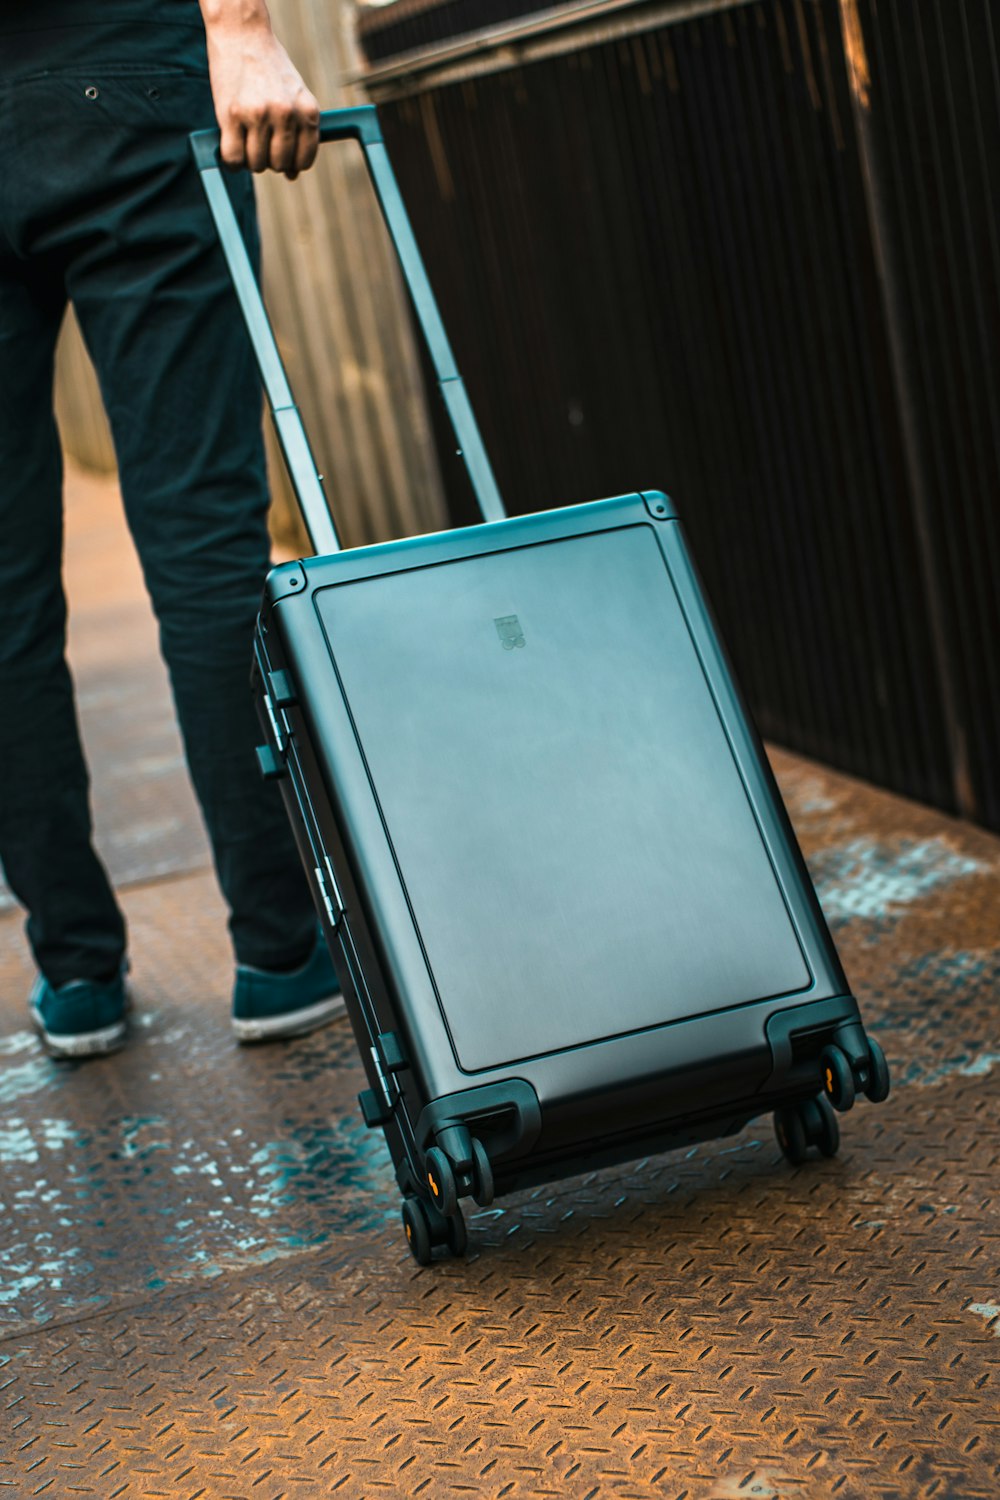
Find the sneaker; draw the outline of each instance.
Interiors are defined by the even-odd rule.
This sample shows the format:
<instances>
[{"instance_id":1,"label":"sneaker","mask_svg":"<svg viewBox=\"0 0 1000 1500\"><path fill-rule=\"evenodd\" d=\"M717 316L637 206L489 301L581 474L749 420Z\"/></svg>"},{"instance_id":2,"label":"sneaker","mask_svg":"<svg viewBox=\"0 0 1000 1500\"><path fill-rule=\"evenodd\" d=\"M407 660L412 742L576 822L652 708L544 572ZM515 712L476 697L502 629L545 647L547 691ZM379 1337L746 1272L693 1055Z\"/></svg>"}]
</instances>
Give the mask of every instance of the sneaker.
<instances>
[{"instance_id":1,"label":"sneaker","mask_svg":"<svg viewBox=\"0 0 1000 1500\"><path fill-rule=\"evenodd\" d=\"M233 995L233 1031L240 1042L256 1042L303 1035L346 1014L346 1007L326 944L320 935L311 956L300 968L285 972L270 971L238 964Z\"/></svg>"},{"instance_id":2,"label":"sneaker","mask_svg":"<svg viewBox=\"0 0 1000 1500\"><path fill-rule=\"evenodd\" d=\"M79 1058L112 1052L124 1044L127 1028L126 1015L130 1001L123 972L110 981L76 980L55 988L40 974L31 991L29 1002L35 1024L49 1053L54 1057Z\"/></svg>"}]
</instances>

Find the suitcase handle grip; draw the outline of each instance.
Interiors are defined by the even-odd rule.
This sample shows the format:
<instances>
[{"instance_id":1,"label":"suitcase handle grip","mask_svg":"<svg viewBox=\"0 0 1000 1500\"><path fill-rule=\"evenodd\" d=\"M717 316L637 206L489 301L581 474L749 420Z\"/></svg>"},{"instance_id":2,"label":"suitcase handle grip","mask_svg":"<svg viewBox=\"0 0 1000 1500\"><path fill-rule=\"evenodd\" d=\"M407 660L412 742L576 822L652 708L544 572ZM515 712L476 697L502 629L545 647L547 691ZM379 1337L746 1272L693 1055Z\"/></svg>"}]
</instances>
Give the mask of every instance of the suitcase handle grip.
<instances>
[{"instance_id":1,"label":"suitcase handle grip","mask_svg":"<svg viewBox=\"0 0 1000 1500\"><path fill-rule=\"evenodd\" d=\"M382 137L376 106L360 106L320 112L319 138L321 143L345 139L355 139L367 145L382 143ZM199 171L222 166L219 154L221 134L215 127L192 132L189 137L192 152Z\"/></svg>"},{"instance_id":2,"label":"suitcase handle grip","mask_svg":"<svg viewBox=\"0 0 1000 1500\"><path fill-rule=\"evenodd\" d=\"M191 133L190 145L254 349L279 440L313 547L320 553L337 552L341 547L298 409L295 404L250 258L224 181L219 157L220 131L211 129ZM359 142L419 320L480 511L486 521L502 520L506 514L433 294L383 141L376 108L368 105L320 113L320 142L354 138Z\"/></svg>"}]
</instances>

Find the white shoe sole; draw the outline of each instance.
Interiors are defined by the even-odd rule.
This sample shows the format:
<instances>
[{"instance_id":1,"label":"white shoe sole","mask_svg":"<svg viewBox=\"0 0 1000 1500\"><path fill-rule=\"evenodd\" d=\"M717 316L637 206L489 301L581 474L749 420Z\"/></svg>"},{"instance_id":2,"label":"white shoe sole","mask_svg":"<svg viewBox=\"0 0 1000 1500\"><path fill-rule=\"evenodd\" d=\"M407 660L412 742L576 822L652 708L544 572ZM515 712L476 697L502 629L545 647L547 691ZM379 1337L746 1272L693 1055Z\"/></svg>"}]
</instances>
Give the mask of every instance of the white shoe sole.
<instances>
[{"instance_id":1,"label":"white shoe sole","mask_svg":"<svg viewBox=\"0 0 1000 1500\"><path fill-rule=\"evenodd\" d=\"M232 1027L237 1040L242 1043L250 1043L304 1035L329 1022L346 1016L346 1004L341 994L336 994L311 1006L277 1017L254 1019L242 1019L232 1018Z\"/></svg>"},{"instance_id":2,"label":"white shoe sole","mask_svg":"<svg viewBox=\"0 0 1000 1500\"><path fill-rule=\"evenodd\" d=\"M124 1042L128 1025L124 1019L109 1026L92 1032L73 1034L52 1033L48 1031L38 1010L33 1007L32 1012L35 1025L48 1052L54 1057L77 1058L104 1054L117 1050Z\"/></svg>"},{"instance_id":3,"label":"white shoe sole","mask_svg":"<svg viewBox=\"0 0 1000 1500\"><path fill-rule=\"evenodd\" d=\"M47 1030L34 997L34 990L39 989L40 980L36 980L31 991L31 1019L46 1051L51 1058L99 1058L103 1053L116 1052L123 1042L129 1028L127 1015L132 1008L132 991L127 983L123 983L124 997L124 1017L110 1026L104 1026L95 1032L52 1032Z\"/></svg>"}]
</instances>

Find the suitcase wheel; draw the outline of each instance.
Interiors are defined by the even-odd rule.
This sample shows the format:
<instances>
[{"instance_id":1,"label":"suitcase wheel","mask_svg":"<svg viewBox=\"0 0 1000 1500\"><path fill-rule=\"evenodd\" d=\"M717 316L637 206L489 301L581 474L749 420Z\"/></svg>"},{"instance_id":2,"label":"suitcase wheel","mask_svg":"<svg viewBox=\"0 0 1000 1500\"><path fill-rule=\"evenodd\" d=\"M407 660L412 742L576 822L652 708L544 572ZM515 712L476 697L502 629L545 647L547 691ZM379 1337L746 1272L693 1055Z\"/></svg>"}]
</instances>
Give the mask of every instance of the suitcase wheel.
<instances>
[{"instance_id":1,"label":"suitcase wheel","mask_svg":"<svg viewBox=\"0 0 1000 1500\"><path fill-rule=\"evenodd\" d=\"M879 1042L861 1035L865 1050L853 1066L843 1049L835 1044L828 1045L821 1054L820 1063L824 1093L837 1111L845 1112L851 1108L860 1089L873 1104L883 1102L888 1096L890 1089L890 1077L888 1065Z\"/></svg>"},{"instance_id":2,"label":"suitcase wheel","mask_svg":"<svg viewBox=\"0 0 1000 1500\"><path fill-rule=\"evenodd\" d=\"M425 1159L425 1171L427 1184L431 1194L433 1206L446 1217L453 1215L457 1211L458 1195L458 1186L454 1170L448 1157L440 1147L432 1147L427 1151Z\"/></svg>"},{"instance_id":3,"label":"suitcase wheel","mask_svg":"<svg viewBox=\"0 0 1000 1500\"><path fill-rule=\"evenodd\" d=\"M480 1207L488 1207L494 1200L494 1179L490 1159L486 1149L478 1138L472 1137L473 1176L472 1197Z\"/></svg>"},{"instance_id":4,"label":"suitcase wheel","mask_svg":"<svg viewBox=\"0 0 1000 1500\"><path fill-rule=\"evenodd\" d=\"M439 1138L444 1143L430 1148L425 1155L424 1164L425 1177L433 1205L448 1217L457 1210L459 1198L469 1196L479 1205L485 1207L492 1203L494 1196L494 1177L488 1152L480 1140L470 1135L466 1127L452 1127Z\"/></svg>"},{"instance_id":5,"label":"suitcase wheel","mask_svg":"<svg viewBox=\"0 0 1000 1500\"><path fill-rule=\"evenodd\" d=\"M411 1254L418 1264L422 1266L430 1265L432 1258L432 1246L428 1218L422 1201L415 1197L408 1197L403 1201L402 1214L404 1230Z\"/></svg>"},{"instance_id":6,"label":"suitcase wheel","mask_svg":"<svg viewBox=\"0 0 1000 1500\"><path fill-rule=\"evenodd\" d=\"M454 1256L464 1256L468 1242L466 1227L461 1212L457 1210L451 1216L444 1216L431 1204L427 1204L419 1197L412 1195L405 1198L402 1205L402 1220L410 1252L420 1266L432 1264L435 1249L442 1248Z\"/></svg>"},{"instance_id":7,"label":"suitcase wheel","mask_svg":"<svg viewBox=\"0 0 1000 1500\"><path fill-rule=\"evenodd\" d=\"M460 1209L447 1220L447 1245L453 1256L460 1257L464 1256L468 1245L468 1232Z\"/></svg>"},{"instance_id":8,"label":"suitcase wheel","mask_svg":"<svg viewBox=\"0 0 1000 1500\"><path fill-rule=\"evenodd\" d=\"M816 1146L823 1157L831 1158L836 1154L840 1141L839 1125L832 1108L824 1095L813 1097L775 1110L774 1121L776 1137L783 1154L792 1165L798 1166L805 1160L810 1148Z\"/></svg>"},{"instance_id":9,"label":"suitcase wheel","mask_svg":"<svg viewBox=\"0 0 1000 1500\"><path fill-rule=\"evenodd\" d=\"M889 1067L880 1044L870 1037L868 1041L869 1059L868 1077L863 1090L870 1102L877 1103L883 1102L888 1096L890 1089L890 1078Z\"/></svg>"},{"instance_id":10,"label":"suitcase wheel","mask_svg":"<svg viewBox=\"0 0 1000 1500\"><path fill-rule=\"evenodd\" d=\"M821 1072L824 1094L836 1110L843 1112L849 1111L855 1102L856 1092L854 1074L850 1063L845 1053L836 1045L830 1045L823 1049L820 1060Z\"/></svg>"},{"instance_id":11,"label":"suitcase wheel","mask_svg":"<svg viewBox=\"0 0 1000 1500\"><path fill-rule=\"evenodd\" d=\"M808 1144L816 1146L823 1157L832 1158L836 1155L840 1144L840 1130L836 1115L823 1095L818 1095L816 1098L802 1101L799 1106Z\"/></svg>"}]
</instances>

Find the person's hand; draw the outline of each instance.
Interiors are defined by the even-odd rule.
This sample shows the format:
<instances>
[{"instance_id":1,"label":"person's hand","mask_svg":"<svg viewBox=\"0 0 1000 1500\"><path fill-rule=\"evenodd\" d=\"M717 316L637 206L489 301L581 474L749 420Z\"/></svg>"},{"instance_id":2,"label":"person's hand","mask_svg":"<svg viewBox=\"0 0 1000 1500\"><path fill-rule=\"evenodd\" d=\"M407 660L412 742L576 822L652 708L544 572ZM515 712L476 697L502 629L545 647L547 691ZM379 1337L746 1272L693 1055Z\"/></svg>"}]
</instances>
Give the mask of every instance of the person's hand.
<instances>
[{"instance_id":1,"label":"person's hand","mask_svg":"<svg viewBox=\"0 0 1000 1500\"><path fill-rule=\"evenodd\" d=\"M319 146L319 106L271 29L266 17L251 23L226 19L206 23L211 90L221 134L220 153L222 162L229 168L249 167L254 173L272 169L293 179L313 163Z\"/></svg>"}]
</instances>

